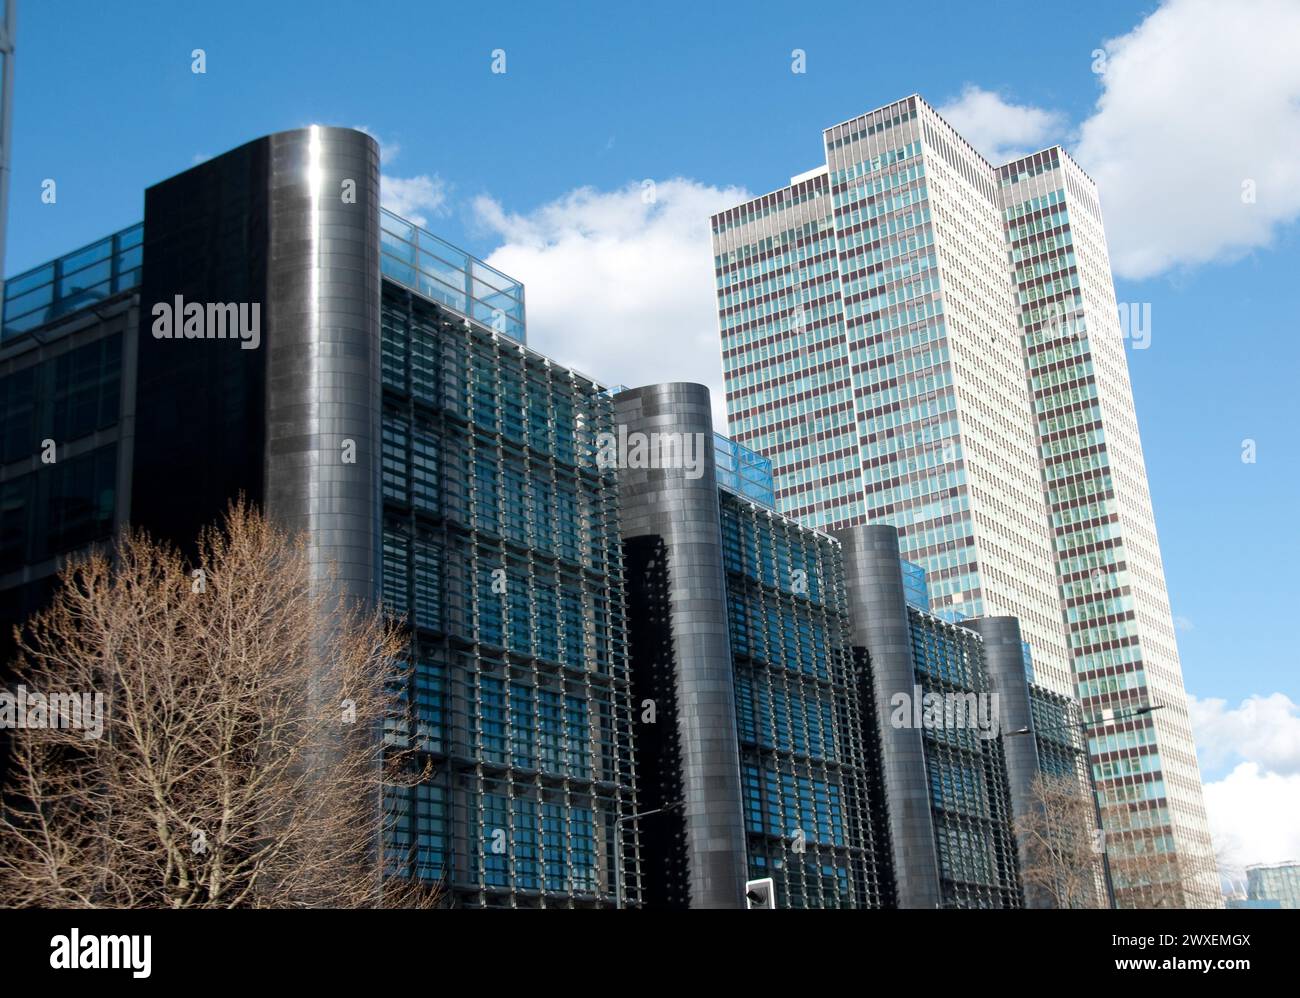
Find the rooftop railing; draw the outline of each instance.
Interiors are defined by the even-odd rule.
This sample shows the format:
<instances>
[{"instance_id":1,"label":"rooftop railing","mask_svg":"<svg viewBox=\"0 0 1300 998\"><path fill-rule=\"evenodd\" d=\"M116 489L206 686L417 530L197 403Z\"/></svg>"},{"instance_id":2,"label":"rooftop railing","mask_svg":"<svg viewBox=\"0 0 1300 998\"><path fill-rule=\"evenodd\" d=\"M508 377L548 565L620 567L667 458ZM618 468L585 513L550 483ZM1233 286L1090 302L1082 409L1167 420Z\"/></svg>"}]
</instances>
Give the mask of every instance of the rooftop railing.
<instances>
[{"instance_id":1,"label":"rooftop railing","mask_svg":"<svg viewBox=\"0 0 1300 998\"><path fill-rule=\"evenodd\" d=\"M466 317L521 342L526 342L523 285L455 246L386 209L381 209L381 271L384 276L444 305ZM144 223L141 222L9 279L4 286L2 340L8 340L103 299L141 285Z\"/></svg>"},{"instance_id":2,"label":"rooftop railing","mask_svg":"<svg viewBox=\"0 0 1300 998\"><path fill-rule=\"evenodd\" d=\"M424 229L386 209L381 209L381 270L384 276L448 307L466 317L521 342L526 342L523 285Z\"/></svg>"},{"instance_id":3,"label":"rooftop railing","mask_svg":"<svg viewBox=\"0 0 1300 998\"><path fill-rule=\"evenodd\" d=\"M714 432L716 477L721 486L738 495L769 508L775 509L773 473L771 460L719 433Z\"/></svg>"},{"instance_id":4,"label":"rooftop railing","mask_svg":"<svg viewBox=\"0 0 1300 998\"><path fill-rule=\"evenodd\" d=\"M5 283L1 340L8 340L93 303L138 286L141 281L143 223L137 223L116 233L11 278Z\"/></svg>"}]
</instances>

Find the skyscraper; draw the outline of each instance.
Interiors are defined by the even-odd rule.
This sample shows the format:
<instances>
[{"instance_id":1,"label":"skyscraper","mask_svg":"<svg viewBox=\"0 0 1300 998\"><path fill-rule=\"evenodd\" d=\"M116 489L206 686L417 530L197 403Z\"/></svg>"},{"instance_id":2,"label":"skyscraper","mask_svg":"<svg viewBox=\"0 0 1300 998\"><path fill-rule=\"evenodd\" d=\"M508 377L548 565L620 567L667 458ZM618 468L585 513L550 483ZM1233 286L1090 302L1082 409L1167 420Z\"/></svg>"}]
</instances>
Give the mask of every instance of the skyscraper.
<instances>
[{"instance_id":1,"label":"skyscraper","mask_svg":"<svg viewBox=\"0 0 1300 998\"><path fill-rule=\"evenodd\" d=\"M936 612L948 617L1015 616L1031 648L1036 681L1058 694L1077 690L1089 720L1094 775L1110 813L1111 852L1157 850L1188 905L1215 905L1219 896L1096 189L1059 146L995 168L917 95L824 130L825 164L793 178L788 186L715 215L712 221L727 408L734 438L773 460L778 507L811 526L838 528L877 520L898 526L903 556L925 567ZM1129 719L1129 709L1152 704L1164 709Z\"/></svg>"},{"instance_id":2,"label":"skyscraper","mask_svg":"<svg viewBox=\"0 0 1300 998\"><path fill-rule=\"evenodd\" d=\"M960 617L1008 615L1019 618L1042 681L1063 692L1071 686L1020 343L993 170L918 98L911 98L825 131L827 165L775 192L713 217L728 413L733 437L773 460L779 509L813 527L834 528L881 520L899 527L903 557L926 568L934 609Z\"/></svg>"},{"instance_id":3,"label":"skyscraper","mask_svg":"<svg viewBox=\"0 0 1300 998\"><path fill-rule=\"evenodd\" d=\"M1088 709L1122 713L1144 703L1160 704L1163 710L1094 738L1094 760L1110 807L1128 806L1168 830L1191 891L1188 903L1213 903L1219 896L1184 688L1124 349L1125 335L1140 331L1122 322L1112 280L1096 185L1061 148L1051 148L1002 166L998 172L1040 450L1044 489L1057 556L1063 614L1069 634L1079 696Z\"/></svg>"}]
</instances>

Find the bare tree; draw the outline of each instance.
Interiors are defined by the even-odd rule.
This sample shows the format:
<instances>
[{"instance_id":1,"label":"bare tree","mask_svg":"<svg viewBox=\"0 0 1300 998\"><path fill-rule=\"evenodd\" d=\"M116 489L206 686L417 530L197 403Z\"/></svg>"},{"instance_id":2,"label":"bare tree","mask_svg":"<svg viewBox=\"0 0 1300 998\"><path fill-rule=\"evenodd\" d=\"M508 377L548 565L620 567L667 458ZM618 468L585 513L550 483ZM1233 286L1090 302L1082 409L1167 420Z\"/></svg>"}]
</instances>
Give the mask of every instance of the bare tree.
<instances>
[{"instance_id":1,"label":"bare tree","mask_svg":"<svg viewBox=\"0 0 1300 998\"><path fill-rule=\"evenodd\" d=\"M1056 908L1094 908L1101 905L1097 890L1097 867L1098 857L1094 806L1084 793L1077 778L1040 773L1035 776L1031 791L1032 809L1017 822L1016 831L1026 858L1021 876L1027 893L1043 896Z\"/></svg>"},{"instance_id":2,"label":"bare tree","mask_svg":"<svg viewBox=\"0 0 1300 998\"><path fill-rule=\"evenodd\" d=\"M1245 898L1247 894L1247 876L1244 863L1240 859L1240 844L1236 837L1217 832L1212 835L1212 843L1215 867L1219 877L1220 889L1225 895L1235 898Z\"/></svg>"},{"instance_id":3,"label":"bare tree","mask_svg":"<svg viewBox=\"0 0 1300 998\"><path fill-rule=\"evenodd\" d=\"M24 694L60 708L30 712L14 736L0 829L0 904L11 906L94 907L378 906L434 903L434 891L382 876L382 785L402 763L384 754L382 731L403 639L399 628L337 593L331 579L315 585L307 549L242 502L232 505L221 525L203 532L195 562L137 532L122 537L111 559L101 552L80 557L65 567L52 605L19 630L15 674ZM95 725L95 696L102 696L102 731Z\"/></svg>"}]
</instances>

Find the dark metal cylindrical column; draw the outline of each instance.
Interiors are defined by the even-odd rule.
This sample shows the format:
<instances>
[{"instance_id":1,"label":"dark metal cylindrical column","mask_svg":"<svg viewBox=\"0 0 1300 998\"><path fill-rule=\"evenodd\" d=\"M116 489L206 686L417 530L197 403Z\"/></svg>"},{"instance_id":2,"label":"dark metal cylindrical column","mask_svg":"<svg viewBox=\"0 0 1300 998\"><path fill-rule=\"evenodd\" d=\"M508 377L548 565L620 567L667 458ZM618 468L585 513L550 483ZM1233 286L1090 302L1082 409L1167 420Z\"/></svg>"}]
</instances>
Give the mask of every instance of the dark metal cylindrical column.
<instances>
[{"instance_id":1,"label":"dark metal cylindrical column","mask_svg":"<svg viewBox=\"0 0 1300 998\"><path fill-rule=\"evenodd\" d=\"M936 908L942 899L929 781L921 728L911 725L896 726L890 722L895 697L902 693L910 704L917 691L909 618L903 585L897 529L890 525L863 525L832 532L842 544L854 644L867 650L870 660L877 715L870 723L874 723L881 737L883 774L898 905L902 908Z\"/></svg>"},{"instance_id":2,"label":"dark metal cylindrical column","mask_svg":"<svg viewBox=\"0 0 1300 998\"><path fill-rule=\"evenodd\" d=\"M628 445L620 448L620 483L624 538L655 535L663 539L667 558L668 612L671 627L681 767L690 907L743 908L747 865L740 778L733 667L730 647L718 488L716 480L709 390L702 385L673 383L628 390L617 395L617 421ZM691 468L671 459L659 467L639 466L673 454L675 446L690 446L696 463Z\"/></svg>"},{"instance_id":3,"label":"dark metal cylindrical column","mask_svg":"<svg viewBox=\"0 0 1300 998\"><path fill-rule=\"evenodd\" d=\"M971 618L960 625L979 634L983 640L985 667L992 691L997 697L996 722L1003 733L1029 731L1026 736L1004 738L1003 742L1012 812L1017 830L1016 836L1021 870L1027 869L1030 861L1022 828L1023 823L1034 820L1034 811L1041 812L1042 806L1034 795L1034 780L1040 769L1037 741L1032 733L1033 721L1019 619L1010 616ZM1053 906L1043 892L1024 886L1025 906L1032 908L1049 908Z\"/></svg>"},{"instance_id":4,"label":"dark metal cylindrical column","mask_svg":"<svg viewBox=\"0 0 1300 998\"><path fill-rule=\"evenodd\" d=\"M380 376L379 155L374 139L356 130L313 126L270 136L268 302L264 349L268 350L267 399L266 502L269 515L287 529L308 532L318 580L333 561L339 588L366 602L373 598L378 548L378 461L381 402Z\"/></svg>"}]
</instances>

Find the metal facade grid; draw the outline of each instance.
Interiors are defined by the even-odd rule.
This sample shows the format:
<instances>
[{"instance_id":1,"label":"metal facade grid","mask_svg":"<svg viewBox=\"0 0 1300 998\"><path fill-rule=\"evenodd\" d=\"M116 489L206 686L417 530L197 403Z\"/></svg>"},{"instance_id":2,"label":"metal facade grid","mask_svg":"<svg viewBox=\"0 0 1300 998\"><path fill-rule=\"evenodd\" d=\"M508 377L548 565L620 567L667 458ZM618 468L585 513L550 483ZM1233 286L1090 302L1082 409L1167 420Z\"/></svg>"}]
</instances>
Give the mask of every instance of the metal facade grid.
<instances>
[{"instance_id":1,"label":"metal facade grid","mask_svg":"<svg viewBox=\"0 0 1300 998\"><path fill-rule=\"evenodd\" d=\"M396 719L388 737L427 754L438 769L428 786L390 791L390 868L445 882L455 904L483 906L610 906L613 900L615 818L636 813L617 483L613 470L599 470L593 458L595 434L613 426L613 404L599 387L514 342L475 325L386 281L383 299L383 600L391 611L405 615L413 631L405 717ZM640 904L639 838L635 826L623 829L622 881L625 904Z\"/></svg>"},{"instance_id":2,"label":"metal facade grid","mask_svg":"<svg viewBox=\"0 0 1300 998\"><path fill-rule=\"evenodd\" d=\"M748 861L751 879L774 878L778 907L880 908L885 891L880 859L884 844L877 841L870 817L875 787L868 774L840 546L834 540L722 491L721 520L735 680Z\"/></svg>"},{"instance_id":3,"label":"metal facade grid","mask_svg":"<svg viewBox=\"0 0 1300 998\"><path fill-rule=\"evenodd\" d=\"M927 775L929 779L940 872L942 906L962 908L1020 908L1022 900L1004 753L1000 738L983 738L970 726L942 726L923 728ZM991 690L983 659L982 639L971 632L910 607L908 611L917 681L925 694L989 694Z\"/></svg>"}]
</instances>

